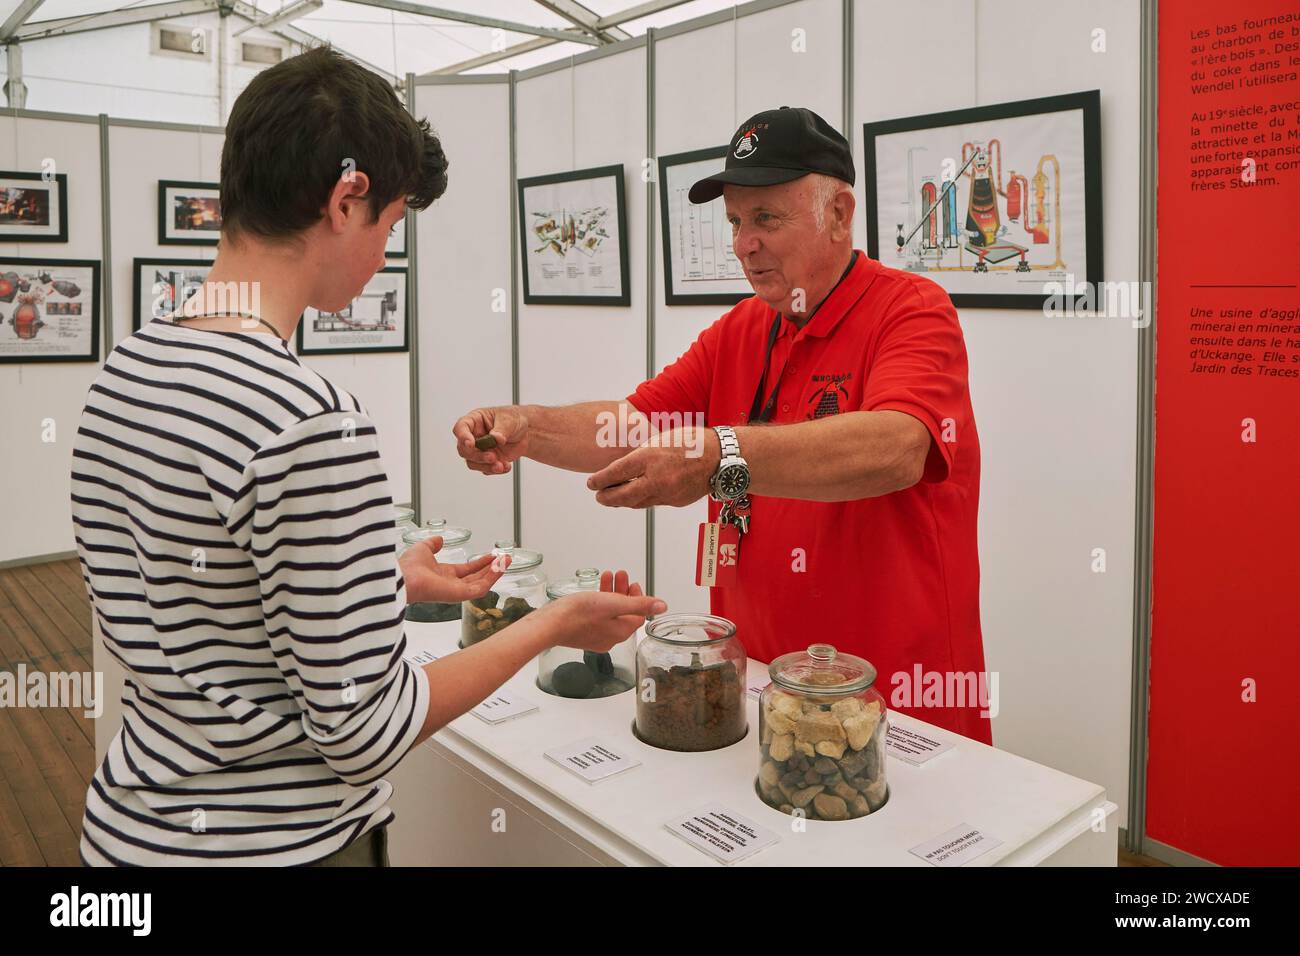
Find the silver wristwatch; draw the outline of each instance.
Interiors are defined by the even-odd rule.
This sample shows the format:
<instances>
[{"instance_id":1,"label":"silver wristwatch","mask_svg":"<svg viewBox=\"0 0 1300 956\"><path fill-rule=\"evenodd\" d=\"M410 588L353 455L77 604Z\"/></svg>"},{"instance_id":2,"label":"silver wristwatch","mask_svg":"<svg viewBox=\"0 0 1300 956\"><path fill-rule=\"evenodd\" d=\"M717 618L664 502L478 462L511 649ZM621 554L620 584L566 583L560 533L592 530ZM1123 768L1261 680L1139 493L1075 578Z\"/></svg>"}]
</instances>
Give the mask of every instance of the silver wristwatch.
<instances>
[{"instance_id":1,"label":"silver wristwatch","mask_svg":"<svg viewBox=\"0 0 1300 956\"><path fill-rule=\"evenodd\" d=\"M710 478L710 494L713 499L719 501L734 501L744 497L750 484L750 471L746 460L740 456L740 448L734 428L730 426L714 426L721 448L721 459L716 471Z\"/></svg>"}]
</instances>

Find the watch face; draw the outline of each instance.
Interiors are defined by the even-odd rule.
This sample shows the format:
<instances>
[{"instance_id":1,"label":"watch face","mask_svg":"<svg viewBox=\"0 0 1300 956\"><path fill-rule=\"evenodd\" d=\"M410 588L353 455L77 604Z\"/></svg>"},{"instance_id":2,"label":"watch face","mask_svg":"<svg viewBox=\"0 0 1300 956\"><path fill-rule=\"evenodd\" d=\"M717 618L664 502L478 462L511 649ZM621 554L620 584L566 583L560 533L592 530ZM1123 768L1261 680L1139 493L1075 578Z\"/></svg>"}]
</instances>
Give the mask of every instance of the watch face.
<instances>
[{"instance_id":1,"label":"watch face","mask_svg":"<svg viewBox=\"0 0 1300 956\"><path fill-rule=\"evenodd\" d=\"M733 464L722 469L716 483L721 497L729 499L735 499L743 495L749 485L750 477L747 467L739 464Z\"/></svg>"}]
</instances>

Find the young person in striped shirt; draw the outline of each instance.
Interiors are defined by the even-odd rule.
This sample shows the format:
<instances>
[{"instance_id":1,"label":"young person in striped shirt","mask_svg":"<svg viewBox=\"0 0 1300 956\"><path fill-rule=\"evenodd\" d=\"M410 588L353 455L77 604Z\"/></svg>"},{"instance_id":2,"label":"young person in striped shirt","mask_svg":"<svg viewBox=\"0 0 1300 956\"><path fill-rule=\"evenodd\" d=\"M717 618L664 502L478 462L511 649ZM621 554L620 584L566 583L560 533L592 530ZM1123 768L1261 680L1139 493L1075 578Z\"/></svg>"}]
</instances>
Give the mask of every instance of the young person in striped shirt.
<instances>
[{"instance_id":1,"label":"young person in striped shirt","mask_svg":"<svg viewBox=\"0 0 1300 956\"><path fill-rule=\"evenodd\" d=\"M380 863L391 788L383 778L411 747L478 703L539 653L557 644L605 652L665 606L619 575L605 574L603 590L557 600L477 645L418 668L403 659L405 602L456 601L484 594L502 573L485 559L460 566L438 563L438 541L394 555L393 503L372 420L354 397L299 363L286 344L306 306L341 311L384 264L385 240L407 211L426 209L447 188L447 159L426 121L416 122L382 79L329 49L320 47L259 73L233 105L221 160L222 236L207 282L177 314L151 322L114 348L88 394L73 453L72 514L81 565L105 647L126 669L122 724L88 790L81 845L82 861L92 865ZM230 304L230 291L251 290L256 309Z\"/></svg>"}]
</instances>

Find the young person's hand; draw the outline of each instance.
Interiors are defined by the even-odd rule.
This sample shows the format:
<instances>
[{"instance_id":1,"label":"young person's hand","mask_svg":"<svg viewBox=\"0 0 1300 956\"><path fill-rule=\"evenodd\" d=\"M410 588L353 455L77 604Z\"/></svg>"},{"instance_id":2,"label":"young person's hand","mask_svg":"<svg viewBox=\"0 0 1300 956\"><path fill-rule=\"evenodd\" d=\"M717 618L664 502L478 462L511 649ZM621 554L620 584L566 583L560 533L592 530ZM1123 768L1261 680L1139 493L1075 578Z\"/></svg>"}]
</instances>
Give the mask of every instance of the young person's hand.
<instances>
[{"instance_id":1,"label":"young person's hand","mask_svg":"<svg viewBox=\"0 0 1300 956\"><path fill-rule=\"evenodd\" d=\"M627 572L620 570L615 574L609 571L602 572L600 592L584 591L567 595L545 606L542 611L553 617L557 631L557 644L586 651L605 653L629 637L644 623L647 616L662 613L667 609L666 603L660 599L644 595L640 584L629 583Z\"/></svg>"},{"instance_id":2,"label":"young person's hand","mask_svg":"<svg viewBox=\"0 0 1300 956\"><path fill-rule=\"evenodd\" d=\"M509 565L511 557L502 554L501 561L494 564L494 554L486 554L468 563L440 563L435 556L443 544L442 536L434 536L415 543L399 556L399 565L405 584L408 603L423 603L428 602L455 603L480 597L488 592Z\"/></svg>"},{"instance_id":3,"label":"young person's hand","mask_svg":"<svg viewBox=\"0 0 1300 956\"><path fill-rule=\"evenodd\" d=\"M488 475L509 473L512 463L526 454L528 442L528 420L519 406L475 409L458 420L453 427L453 434L457 441L457 451L471 469ZM478 449L476 440L489 434L497 444L489 449Z\"/></svg>"}]
</instances>

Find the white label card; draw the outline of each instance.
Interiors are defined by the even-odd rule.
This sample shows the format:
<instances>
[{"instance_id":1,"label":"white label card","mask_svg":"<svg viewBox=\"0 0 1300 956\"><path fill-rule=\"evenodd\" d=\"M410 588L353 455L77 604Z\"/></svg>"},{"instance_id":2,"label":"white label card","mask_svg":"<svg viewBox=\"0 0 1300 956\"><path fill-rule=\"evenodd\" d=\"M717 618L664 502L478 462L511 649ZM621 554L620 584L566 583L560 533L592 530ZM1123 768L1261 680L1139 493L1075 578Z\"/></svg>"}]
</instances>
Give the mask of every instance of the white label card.
<instances>
[{"instance_id":1,"label":"white label card","mask_svg":"<svg viewBox=\"0 0 1300 956\"><path fill-rule=\"evenodd\" d=\"M896 724L891 723L888 728L886 739L887 752L909 763L919 766L933 758L953 748L954 744L950 741L944 741L931 736L903 728Z\"/></svg>"},{"instance_id":2,"label":"white label card","mask_svg":"<svg viewBox=\"0 0 1300 956\"><path fill-rule=\"evenodd\" d=\"M537 704L526 698L503 691L499 691L470 710L478 718L490 724L495 724L538 710Z\"/></svg>"},{"instance_id":3,"label":"white label card","mask_svg":"<svg viewBox=\"0 0 1300 956\"><path fill-rule=\"evenodd\" d=\"M724 864L731 864L748 857L778 842L780 838L776 833L761 826L750 819L715 803L665 824L669 831Z\"/></svg>"},{"instance_id":4,"label":"white label card","mask_svg":"<svg viewBox=\"0 0 1300 956\"><path fill-rule=\"evenodd\" d=\"M764 689L770 685L771 681L767 680L748 687L747 691L750 696L756 699L759 699Z\"/></svg>"},{"instance_id":5,"label":"white label card","mask_svg":"<svg viewBox=\"0 0 1300 956\"><path fill-rule=\"evenodd\" d=\"M434 662L439 659L439 655L434 654L426 650L420 652L408 655L404 659L413 665L418 666Z\"/></svg>"},{"instance_id":6,"label":"white label card","mask_svg":"<svg viewBox=\"0 0 1300 956\"><path fill-rule=\"evenodd\" d=\"M640 765L640 761L621 752L613 745L595 738L590 738L577 743L543 752L545 757L590 783L596 782Z\"/></svg>"},{"instance_id":7,"label":"white label card","mask_svg":"<svg viewBox=\"0 0 1300 956\"><path fill-rule=\"evenodd\" d=\"M910 853L919 857L934 866L947 867L959 866L1001 845L1001 841L984 834L977 829L966 824L962 824L938 837L910 849Z\"/></svg>"}]
</instances>

